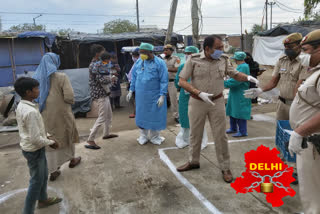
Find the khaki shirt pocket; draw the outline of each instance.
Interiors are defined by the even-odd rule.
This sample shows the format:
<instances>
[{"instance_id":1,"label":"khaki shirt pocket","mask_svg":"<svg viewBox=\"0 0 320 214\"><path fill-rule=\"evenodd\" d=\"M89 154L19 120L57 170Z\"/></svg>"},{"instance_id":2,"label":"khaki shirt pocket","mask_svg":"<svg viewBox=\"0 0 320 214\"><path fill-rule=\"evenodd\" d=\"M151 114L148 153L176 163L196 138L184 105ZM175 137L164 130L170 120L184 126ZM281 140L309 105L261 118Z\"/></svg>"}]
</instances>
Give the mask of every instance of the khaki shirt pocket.
<instances>
[{"instance_id":1,"label":"khaki shirt pocket","mask_svg":"<svg viewBox=\"0 0 320 214\"><path fill-rule=\"evenodd\" d=\"M298 91L303 98L313 105L318 106L320 102L320 97L317 91L315 86L314 85L310 85L302 84L298 89ZM300 97L299 100L301 103Z\"/></svg>"},{"instance_id":2,"label":"khaki shirt pocket","mask_svg":"<svg viewBox=\"0 0 320 214\"><path fill-rule=\"evenodd\" d=\"M283 79L281 80L286 82L288 81L296 83L299 80L296 77L295 71L288 71L288 70L284 68L280 68L279 70L280 78Z\"/></svg>"},{"instance_id":3,"label":"khaki shirt pocket","mask_svg":"<svg viewBox=\"0 0 320 214\"><path fill-rule=\"evenodd\" d=\"M203 80L207 78L208 78L208 72L209 68L207 66L196 64L194 68L193 78L197 80Z\"/></svg>"}]
</instances>

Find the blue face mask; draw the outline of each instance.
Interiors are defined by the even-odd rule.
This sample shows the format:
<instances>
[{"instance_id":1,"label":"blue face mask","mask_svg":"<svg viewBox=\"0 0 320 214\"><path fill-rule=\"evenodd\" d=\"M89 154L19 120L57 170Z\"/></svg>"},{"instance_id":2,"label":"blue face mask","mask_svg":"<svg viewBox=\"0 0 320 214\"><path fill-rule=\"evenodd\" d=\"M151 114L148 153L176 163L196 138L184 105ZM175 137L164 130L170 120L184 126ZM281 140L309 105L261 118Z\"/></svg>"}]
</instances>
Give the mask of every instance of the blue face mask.
<instances>
[{"instance_id":1,"label":"blue face mask","mask_svg":"<svg viewBox=\"0 0 320 214\"><path fill-rule=\"evenodd\" d=\"M219 59L223 53L223 51L221 50L214 50L214 53L210 55L212 59Z\"/></svg>"}]
</instances>

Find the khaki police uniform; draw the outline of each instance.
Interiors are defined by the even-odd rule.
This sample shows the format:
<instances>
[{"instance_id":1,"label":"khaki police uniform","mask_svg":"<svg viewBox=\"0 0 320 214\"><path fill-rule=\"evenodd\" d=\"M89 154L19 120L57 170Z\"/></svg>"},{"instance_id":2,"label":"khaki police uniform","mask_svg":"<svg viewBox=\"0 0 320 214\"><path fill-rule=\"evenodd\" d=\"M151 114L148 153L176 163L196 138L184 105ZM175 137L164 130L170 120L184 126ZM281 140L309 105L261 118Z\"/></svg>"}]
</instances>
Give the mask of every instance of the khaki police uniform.
<instances>
[{"instance_id":1,"label":"khaki police uniform","mask_svg":"<svg viewBox=\"0 0 320 214\"><path fill-rule=\"evenodd\" d=\"M280 95L279 100L277 104L276 116L277 120L289 120L289 113L290 107L295 96L294 91L298 80L305 79L308 77L307 68L302 66L299 57L295 58L294 60L290 60L288 56L282 56L278 61L275 66L272 76L280 76L280 79L278 83L278 87L280 91Z\"/></svg>"},{"instance_id":2,"label":"khaki police uniform","mask_svg":"<svg viewBox=\"0 0 320 214\"><path fill-rule=\"evenodd\" d=\"M169 71L169 76L168 91L170 99L171 105L171 109L175 118L179 118L178 109L177 93L177 89L174 84L176 73L170 72ZM165 58L165 62L167 66L167 68L174 68L179 67L180 63L180 61L179 57L175 56L170 56L169 58Z\"/></svg>"},{"instance_id":3,"label":"khaki police uniform","mask_svg":"<svg viewBox=\"0 0 320 214\"><path fill-rule=\"evenodd\" d=\"M189 108L188 113L190 124L190 144L189 148L190 156L190 163L199 165L202 136L207 116L211 127L216 149L216 155L219 163L222 170L226 170L230 169L230 157L228 147L227 136L225 131L226 127L226 118L225 105L223 95L213 101L215 106L212 105L195 98L191 97L189 101ZM210 93L216 96L220 95L224 89L224 77L228 76L233 77L238 73L231 64L227 56L223 55L220 59L216 60L206 58L204 52L197 54L193 54L191 58L185 63L184 67L179 76L180 77L187 80L191 77L191 83L194 87L202 92Z\"/></svg>"},{"instance_id":4,"label":"khaki police uniform","mask_svg":"<svg viewBox=\"0 0 320 214\"><path fill-rule=\"evenodd\" d=\"M299 179L299 184L300 196L304 212L307 214L313 214L320 213L320 164L320 156L312 143L308 142L308 147L302 150L300 154L297 155L297 168ZM299 88L291 107L290 112L290 124L293 129L295 129L302 125L316 115L320 113L320 63L314 68L310 69L311 75ZM315 30L310 33L302 40L301 45L312 43L320 43L320 30ZM319 135L320 133L313 133Z\"/></svg>"},{"instance_id":5,"label":"khaki police uniform","mask_svg":"<svg viewBox=\"0 0 320 214\"><path fill-rule=\"evenodd\" d=\"M297 157L297 168L299 179L299 185L301 201L304 209L304 213L308 214L311 213L320 213L320 156L311 143L308 143L308 148L303 150ZM294 129L298 127L311 118L320 112L320 79L316 86L315 84L317 80L320 75L320 65L312 70L314 73L299 87L298 91L303 99L299 97L298 92L291 106L290 113L290 123L292 128ZM313 105L313 107L305 102L304 100Z\"/></svg>"}]
</instances>

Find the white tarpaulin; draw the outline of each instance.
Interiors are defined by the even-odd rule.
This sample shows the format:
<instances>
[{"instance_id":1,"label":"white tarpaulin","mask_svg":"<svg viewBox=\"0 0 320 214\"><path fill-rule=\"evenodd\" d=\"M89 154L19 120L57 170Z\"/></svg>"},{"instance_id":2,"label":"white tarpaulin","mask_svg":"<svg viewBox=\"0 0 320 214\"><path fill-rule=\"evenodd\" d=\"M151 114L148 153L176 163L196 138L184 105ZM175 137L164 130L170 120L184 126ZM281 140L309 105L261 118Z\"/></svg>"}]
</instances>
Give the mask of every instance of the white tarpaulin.
<instances>
[{"instance_id":1,"label":"white tarpaulin","mask_svg":"<svg viewBox=\"0 0 320 214\"><path fill-rule=\"evenodd\" d=\"M280 57L280 56L284 54L284 47L282 42L287 35L281 35L283 36L271 37L265 37L255 36L254 39L253 57L255 61L262 65L270 65L274 66Z\"/></svg>"}]
</instances>

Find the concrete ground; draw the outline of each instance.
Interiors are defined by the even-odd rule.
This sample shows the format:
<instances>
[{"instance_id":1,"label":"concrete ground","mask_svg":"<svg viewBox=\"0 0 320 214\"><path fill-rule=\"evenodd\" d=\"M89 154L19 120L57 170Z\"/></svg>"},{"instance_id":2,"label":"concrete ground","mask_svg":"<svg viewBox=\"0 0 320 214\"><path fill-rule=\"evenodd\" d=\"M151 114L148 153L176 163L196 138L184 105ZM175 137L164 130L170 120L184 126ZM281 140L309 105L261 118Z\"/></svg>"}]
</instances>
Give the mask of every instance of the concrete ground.
<instances>
[{"instance_id":1,"label":"concrete ground","mask_svg":"<svg viewBox=\"0 0 320 214\"><path fill-rule=\"evenodd\" d=\"M49 182L49 195L57 195L64 198L63 203L49 208L35 211L36 213L43 214L65 213L76 214L88 213L97 214L113 213L120 214L128 213L133 214L166 213L170 214L219 213L279 213L293 213L301 211L301 207L298 190L298 186L292 186L298 193L293 197L285 197L283 206L276 208L267 203L264 194L258 193L236 194L235 190L223 181L215 153L215 146L211 144L201 152L201 169L182 173L178 173L173 169L187 161L188 148L178 150L175 146L175 138L179 130L178 126L173 123L173 119L168 115L168 128L160 133L167 139L161 146L156 146L149 143L143 146L139 145L136 140L140 134L134 123L134 119L128 119L129 109L124 108L114 112L112 131L119 134L119 138L103 141L100 137L97 142L102 148L98 151L84 149L84 142L76 145L76 154L82 156L82 163L74 169L69 169L67 164L63 165L61 176L54 182ZM17 143L19 139L16 132L0 134L0 187L0 213L10 214L21 213L26 193L23 189L28 187L29 176L26 161L23 157ZM241 141L230 141L229 147L231 156L231 167L234 177L239 177L245 169L244 154L262 144L271 148L275 145L273 138L275 134L274 103L253 107L254 119L248 122L248 136ZM83 142L94 122L94 119L77 119L77 124ZM210 142L212 142L211 130L208 123L206 126ZM270 137L266 139L258 139L262 137ZM229 136L229 141L235 139Z\"/></svg>"}]
</instances>

